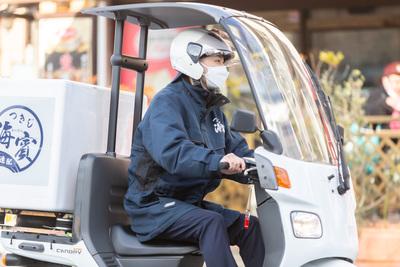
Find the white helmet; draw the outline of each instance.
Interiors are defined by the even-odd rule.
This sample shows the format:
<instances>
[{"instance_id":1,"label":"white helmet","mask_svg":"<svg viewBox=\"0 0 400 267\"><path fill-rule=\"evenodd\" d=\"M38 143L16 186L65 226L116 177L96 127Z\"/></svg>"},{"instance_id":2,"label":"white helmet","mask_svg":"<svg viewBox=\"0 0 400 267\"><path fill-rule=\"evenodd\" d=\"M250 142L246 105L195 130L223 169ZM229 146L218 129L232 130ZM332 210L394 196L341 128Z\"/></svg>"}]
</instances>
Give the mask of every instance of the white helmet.
<instances>
[{"instance_id":1,"label":"white helmet","mask_svg":"<svg viewBox=\"0 0 400 267\"><path fill-rule=\"evenodd\" d=\"M216 55L223 55L225 62L226 62L234 57L234 53L230 47L220 36L213 32L200 28L193 28L181 32L176 36L171 45L170 53L170 57L172 68L198 81L202 77L204 70L199 61L202 56Z\"/></svg>"}]
</instances>

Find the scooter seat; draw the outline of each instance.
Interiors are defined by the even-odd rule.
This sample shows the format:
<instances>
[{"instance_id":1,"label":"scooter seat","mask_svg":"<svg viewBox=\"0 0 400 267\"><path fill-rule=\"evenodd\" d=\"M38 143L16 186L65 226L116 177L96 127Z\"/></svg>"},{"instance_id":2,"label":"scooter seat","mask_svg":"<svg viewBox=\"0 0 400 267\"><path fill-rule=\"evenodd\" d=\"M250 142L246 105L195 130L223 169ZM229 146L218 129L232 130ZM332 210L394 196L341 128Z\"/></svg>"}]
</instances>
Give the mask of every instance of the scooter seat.
<instances>
[{"instance_id":1,"label":"scooter seat","mask_svg":"<svg viewBox=\"0 0 400 267\"><path fill-rule=\"evenodd\" d=\"M164 241L155 241L143 243L140 242L132 231L127 227L119 225L114 225L111 230L111 235L112 241L115 251L119 255L129 255L133 256L156 255L175 255L194 254L198 254L199 249L197 247L187 243L183 243Z\"/></svg>"}]
</instances>

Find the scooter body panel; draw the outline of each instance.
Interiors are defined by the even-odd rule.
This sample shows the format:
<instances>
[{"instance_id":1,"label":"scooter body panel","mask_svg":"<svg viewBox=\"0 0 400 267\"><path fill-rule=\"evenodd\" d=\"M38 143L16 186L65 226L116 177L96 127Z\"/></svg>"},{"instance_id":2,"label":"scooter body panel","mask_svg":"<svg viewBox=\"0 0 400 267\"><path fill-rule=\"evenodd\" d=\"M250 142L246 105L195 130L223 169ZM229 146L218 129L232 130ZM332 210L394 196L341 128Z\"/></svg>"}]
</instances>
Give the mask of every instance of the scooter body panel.
<instances>
[{"instance_id":1,"label":"scooter body panel","mask_svg":"<svg viewBox=\"0 0 400 267\"><path fill-rule=\"evenodd\" d=\"M87 267L94 267L98 266L92 256L89 252L83 241L78 242L75 244L60 244L45 242L40 242L21 239L13 239L11 242L11 239L2 237L1 239L1 243L4 248L8 253L13 253L25 257L33 259L40 261L61 264L70 266ZM44 250L40 252L29 251L21 249L20 246L23 243L30 243L44 246Z\"/></svg>"},{"instance_id":2,"label":"scooter body panel","mask_svg":"<svg viewBox=\"0 0 400 267\"><path fill-rule=\"evenodd\" d=\"M21 239L12 239L1 237L1 244L7 252L43 262L55 263L69 266L84 267L103 267L97 263L95 259L97 257L109 258L109 260L121 267L157 267L161 266L166 267L183 267L187 266L194 267L202 267L204 262L202 255L182 255L160 256L118 256L113 253L100 254L92 256L85 245L84 241L80 241L75 244L58 244L46 242L39 242ZM38 246L41 245L45 248L42 252L27 251L20 248L21 243L30 243Z\"/></svg>"},{"instance_id":3,"label":"scooter body panel","mask_svg":"<svg viewBox=\"0 0 400 267\"><path fill-rule=\"evenodd\" d=\"M121 267L157 267L161 266L166 267L202 267L204 262L202 256L190 255L186 255L184 256L169 256L139 257L131 258L117 257L116 261L117 260Z\"/></svg>"},{"instance_id":4,"label":"scooter body panel","mask_svg":"<svg viewBox=\"0 0 400 267\"><path fill-rule=\"evenodd\" d=\"M356 258L358 247L357 227L354 214L355 208L355 200L352 188L343 195L338 194L337 189L338 183L338 171L336 166L302 161L275 154L260 147L256 149L255 156L259 173L264 162L268 160L272 162L272 165L286 170L291 183L290 189L280 187L276 190L265 189L265 193L271 197L263 205L259 206L257 211L260 217L266 217L272 212L280 215L280 222L262 226L263 231L279 237L274 239L284 239L277 243L280 247L283 243L284 248L270 247L266 249L266 260L264 266L280 266L284 267L299 266L318 259L329 258L344 258L352 260ZM322 227L322 236L318 238L295 238L292 222L291 213L297 211L315 214L319 217ZM283 254L270 254L283 249ZM327 178L334 174L334 178ZM269 241L271 237L265 238Z\"/></svg>"}]
</instances>

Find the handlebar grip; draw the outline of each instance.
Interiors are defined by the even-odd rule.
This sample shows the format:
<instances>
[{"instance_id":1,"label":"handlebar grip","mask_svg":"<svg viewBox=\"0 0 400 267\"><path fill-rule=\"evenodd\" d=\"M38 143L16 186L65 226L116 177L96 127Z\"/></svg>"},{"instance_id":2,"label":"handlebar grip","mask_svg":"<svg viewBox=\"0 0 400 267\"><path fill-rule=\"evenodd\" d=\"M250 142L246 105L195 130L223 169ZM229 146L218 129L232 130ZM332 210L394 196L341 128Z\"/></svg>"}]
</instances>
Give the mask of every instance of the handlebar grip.
<instances>
[{"instance_id":1,"label":"handlebar grip","mask_svg":"<svg viewBox=\"0 0 400 267\"><path fill-rule=\"evenodd\" d=\"M220 162L219 165L219 170L225 170L229 169L230 165L228 162Z\"/></svg>"}]
</instances>

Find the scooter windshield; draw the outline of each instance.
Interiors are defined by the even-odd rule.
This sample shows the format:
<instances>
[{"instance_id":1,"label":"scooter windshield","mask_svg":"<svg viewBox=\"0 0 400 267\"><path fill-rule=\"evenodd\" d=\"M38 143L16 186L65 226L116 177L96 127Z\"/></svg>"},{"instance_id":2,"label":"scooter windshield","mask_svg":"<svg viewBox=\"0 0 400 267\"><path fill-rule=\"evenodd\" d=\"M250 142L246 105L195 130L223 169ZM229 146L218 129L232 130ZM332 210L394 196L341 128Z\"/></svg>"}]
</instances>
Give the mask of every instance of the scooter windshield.
<instances>
[{"instance_id":1,"label":"scooter windshield","mask_svg":"<svg viewBox=\"0 0 400 267\"><path fill-rule=\"evenodd\" d=\"M259 111L265 127L276 132L280 138L285 156L306 161L335 164L336 153L334 140L331 127L327 121L325 113L317 104L318 99L315 86L301 58L293 46L283 33L266 21L250 17L229 17L222 22L229 33L237 49L253 90Z\"/></svg>"}]
</instances>

